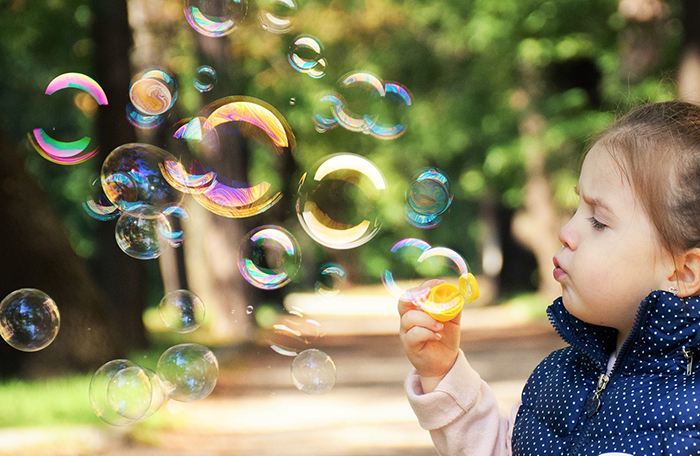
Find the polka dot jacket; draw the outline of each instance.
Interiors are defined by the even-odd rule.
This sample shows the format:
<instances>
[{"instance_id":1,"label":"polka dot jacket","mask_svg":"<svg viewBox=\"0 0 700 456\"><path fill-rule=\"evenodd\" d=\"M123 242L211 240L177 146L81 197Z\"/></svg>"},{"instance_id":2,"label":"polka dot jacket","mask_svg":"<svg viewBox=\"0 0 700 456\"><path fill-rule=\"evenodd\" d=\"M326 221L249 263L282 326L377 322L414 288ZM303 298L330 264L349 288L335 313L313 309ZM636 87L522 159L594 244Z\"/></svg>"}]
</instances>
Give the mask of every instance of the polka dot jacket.
<instances>
[{"instance_id":1,"label":"polka dot jacket","mask_svg":"<svg viewBox=\"0 0 700 456\"><path fill-rule=\"evenodd\" d=\"M512 445L513 455L542 456L555 455L598 456L604 453L616 452L639 456L700 455L700 297L682 299L663 291L654 291L640 305L632 331L622 346L611 372L607 375L607 362L616 344L616 330L585 323L568 313L559 298L548 309L550 321L561 336L570 346L552 353L535 369L525 387L513 430Z\"/></svg>"}]
</instances>

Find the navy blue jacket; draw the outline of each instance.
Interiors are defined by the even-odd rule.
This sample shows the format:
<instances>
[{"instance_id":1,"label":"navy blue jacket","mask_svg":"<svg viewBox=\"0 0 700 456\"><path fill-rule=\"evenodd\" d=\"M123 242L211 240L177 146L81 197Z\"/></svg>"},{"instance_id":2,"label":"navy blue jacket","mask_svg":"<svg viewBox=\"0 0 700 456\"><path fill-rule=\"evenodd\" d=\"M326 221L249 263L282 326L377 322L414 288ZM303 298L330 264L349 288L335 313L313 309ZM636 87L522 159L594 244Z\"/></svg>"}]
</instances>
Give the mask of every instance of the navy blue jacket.
<instances>
[{"instance_id":1,"label":"navy blue jacket","mask_svg":"<svg viewBox=\"0 0 700 456\"><path fill-rule=\"evenodd\" d=\"M605 375L609 356L615 349L617 330L589 324L577 319L566 310L559 297L547 310L552 324L560 335L570 346L552 353L534 370L523 391L522 402L515 421L512 441L514 456L539 456L560 455L597 456L609 452L627 453L636 456L698 456L700 450L700 297L682 299L663 291L654 291L640 305L632 331L622 346L609 376Z\"/></svg>"}]
</instances>

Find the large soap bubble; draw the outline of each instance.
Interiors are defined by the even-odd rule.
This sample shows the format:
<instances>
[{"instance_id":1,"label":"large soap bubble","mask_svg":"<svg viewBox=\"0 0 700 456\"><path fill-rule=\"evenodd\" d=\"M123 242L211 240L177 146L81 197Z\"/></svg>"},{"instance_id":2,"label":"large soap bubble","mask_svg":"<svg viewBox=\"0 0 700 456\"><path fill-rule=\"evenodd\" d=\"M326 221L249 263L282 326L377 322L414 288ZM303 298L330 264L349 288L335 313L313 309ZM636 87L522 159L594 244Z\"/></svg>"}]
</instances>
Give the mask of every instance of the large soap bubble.
<instances>
[{"instance_id":1,"label":"large soap bubble","mask_svg":"<svg viewBox=\"0 0 700 456\"><path fill-rule=\"evenodd\" d=\"M299 390L308 394L322 394L331 390L335 384L336 378L336 368L334 363L330 356L324 352L316 349L307 349L298 354L292 361L291 372L292 379L295 386Z\"/></svg>"},{"instance_id":2,"label":"large soap bubble","mask_svg":"<svg viewBox=\"0 0 700 456\"><path fill-rule=\"evenodd\" d=\"M130 143L117 147L106 157L101 170L101 181L104 192L111 203L123 210L129 210L142 205L147 205L158 211L170 205L180 203L185 195L170 185L161 172L166 161L175 161L174 157L166 151L155 146L138 143Z\"/></svg>"},{"instance_id":3,"label":"large soap bubble","mask_svg":"<svg viewBox=\"0 0 700 456\"><path fill-rule=\"evenodd\" d=\"M298 199L296 205L296 210L300 223L309 236L320 244L333 249L350 249L364 244L374 237L381 226L379 216L378 203L386 192L386 182L380 170L369 160L359 155L348 153L341 153L328 156L317 162L300 179Z\"/></svg>"},{"instance_id":4,"label":"large soap bubble","mask_svg":"<svg viewBox=\"0 0 700 456\"><path fill-rule=\"evenodd\" d=\"M301 262L301 253L298 243L292 234L282 227L271 225L264 225L248 232L241 242L240 253L238 264L239 269L246 281L258 288L270 290L279 288L289 283L299 270Z\"/></svg>"},{"instance_id":5,"label":"large soap bubble","mask_svg":"<svg viewBox=\"0 0 700 456\"><path fill-rule=\"evenodd\" d=\"M15 291L6 296L0 303L0 335L9 345L18 350L32 352L40 350L48 346L54 340L58 333L60 325L60 316L56 303L45 293L39 290L31 288L23 288Z\"/></svg>"},{"instance_id":6,"label":"large soap bubble","mask_svg":"<svg viewBox=\"0 0 700 456\"><path fill-rule=\"evenodd\" d=\"M247 14L248 0L187 0L184 12L186 20L194 30L203 35L211 37L220 37L232 33Z\"/></svg>"},{"instance_id":7,"label":"large soap bubble","mask_svg":"<svg viewBox=\"0 0 700 456\"><path fill-rule=\"evenodd\" d=\"M165 391L169 397L177 401L186 402L203 399L211 393L217 382L219 370L217 360L212 351L202 345L189 343L172 346L164 352L159 359L156 371L158 376L161 380Z\"/></svg>"},{"instance_id":8,"label":"large soap bubble","mask_svg":"<svg viewBox=\"0 0 700 456\"><path fill-rule=\"evenodd\" d=\"M276 174L275 169L295 151L296 145L294 136L289 125L282 115L270 105L254 98L237 96L220 99L204 108L200 115L178 129L175 134L184 139L192 138L195 158L188 163L183 163L172 158L164 163L163 174L173 187L192 194L193 198L205 208L218 215L233 218L249 217L262 213L278 202L282 196L282 169ZM247 176L237 170L231 169L228 154L242 153L244 147L248 161ZM240 174L234 180L234 170Z\"/></svg>"}]
</instances>

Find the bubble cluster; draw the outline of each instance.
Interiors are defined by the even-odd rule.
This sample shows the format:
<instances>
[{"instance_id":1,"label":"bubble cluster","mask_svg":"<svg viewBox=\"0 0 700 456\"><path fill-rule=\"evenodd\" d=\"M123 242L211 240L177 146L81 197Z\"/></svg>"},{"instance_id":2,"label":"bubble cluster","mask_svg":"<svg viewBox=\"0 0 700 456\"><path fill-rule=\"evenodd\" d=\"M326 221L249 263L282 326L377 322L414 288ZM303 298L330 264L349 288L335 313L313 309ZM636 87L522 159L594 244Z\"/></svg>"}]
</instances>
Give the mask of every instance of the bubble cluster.
<instances>
[{"instance_id":1,"label":"bubble cluster","mask_svg":"<svg viewBox=\"0 0 700 456\"><path fill-rule=\"evenodd\" d=\"M167 70L157 67L148 67L141 71L132 79L129 91L129 102L127 106L127 120L137 128L148 129L154 128L163 122L166 114L174 104L178 96L177 84L175 79Z\"/></svg>"},{"instance_id":2,"label":"bubble cluster","mask_svg":"<svg viewBox=\"0 0 700 456\"><path fill-rule=\"evenodd\" d=\"M204 108L201 115L188 122L181 131L180 136L202 137L196 141L197 157L186 164L172 158L162 165L163 175L173 187L191 194L196 201L208 210L218 215L233 218L249 217L262 213L281 200L281 180L274 175L275 161L294 153L296 144L291 128L282 115L270 105L254 98L237 96L220 99ZM240 144L244 139L249 147L248 158L252 161L259 160L262 171L259 183L250 183L233 179L230 168L224 165L229 161L220 158L225 155L240 153Z\"/></svg>"},{"instance_id":3,"label":"bubble cluster","mask_svg":"<svg viewBox=\"0 0 700 456\"><path fill-rule=\"evenodd\" d=\"M34 352L42 349L51 344L58 334L60 323L60 315L56 303L45 293L39 290L31 288L23 288L8 294L0 303L0 335L9 345L18 350L28 352Z\"/></svg>"},{"instance_id":4,"label":"bubble cluster","mask_svg":"<svg viewBox=\"0 0 700 456\"><path fill-rule=\"evenodd\" d=\"M407 110L413 103L413 98L407 88L398 82L385 81L370 72L359 71L346 74L339 82L337 91L325 92L318 98L318 105L314 113L314 123L317 131L322 133L340 126L350 131L367 134L379 139L388 140L395 139L403 135L406 131L406 126L403 119L406 115Z\"/></svg>"},{"instance_id":5,"label":"bubble cluster","mask_svg":"<svg viewBox=\"0 0 700 456\"><path fill-rule=\"evenodd\" d=\"M280 288L289 283L299 270L301 262L301 253L298 243L291 233L282 227L271 225L265 225L252 230L242 238L238 263L239 270L247 282L258 288L268 290Z\"/></svg>"},{"instance_id":6,"label":"bubble cluster","mask_svg":"<svg viewBox=\"0 0 700 456\"><path fill-rule=\"evenodd\" d=\"M320 244L333 249L350 249L364 244L374 237L380 228L378 203L386 192L386 182L380 170L369 160L359 155L348 153L340 153L327 156L315 163L300 179L296 209L298 218L303 228L310 237Z\"/></svg>"},{"instance_id":7,"label":"bubble cluster","mask_svg":"<svg viewBox=\"0 0 700 456\"><path fill-rule=\"evenodd\" d=\"M30 142L35 150L44 158L57 164L68 165L83 163L97 154L99 150L96 146L91 147L92 139L86 136L78 140L66 142L58 140L52 137L42 128L35 128L28 135ZM105 92L95 80L83 74L77 73L65 73L54 78L47 86L45 94L50 95L62 89L73 88L81 90L88 94L100 105L107 105L108 101Z\"/></svg>"},{"instance_id":8,"label":"bubble cluster","mask_svg":"<svg viewBox=\"0 0 700 456\"><path fill-rule=\"evenodd\" d=\"M426 167L415 173L413 179L405 193L405 218L413 226L424 229L433 228L442 222L444 213L448 210L452 202L453 194L450 185L450 180L442 170L432 167Z\"/></svg>"},{"instance_id":9,"label":"bubble cluster","mask_svg":"<svg viewBox=\"0 0 700 456\"><path fill-rule=\"evenodd\" d=\"M231 33L236 29L247 14L248 4L248 0L187 0L184 10L185 17L190 26L196 31L204 36L213 37L219 37L227 35Z\"/></svg>"},{"instance_id":10,"label":"bubble cluster","mask_svg":"<svg viewBox=\"0 0 700 456\"><path fill-rule=\"evenodd\" d=\"M317 79L323 77L326 72L327 62L324 56L324 49L322 44L318 38L310 35L301 35L295 39L288 53L288 61L294 70L307 74L311 77Z\"/></svg>"},{"instance_id":11,"label":"bubble cluster","mask_svg":"<svg viewBox=\"0 0 700 456\"><path fill-rule=\"evenodd\" d=\"M347 282L348 277L345 268L339 264L331 262L327 262L322 264L319 268L316 282L314 288L317 295L324 299L329 300L338 297Z\"/></svg>"},{"instance_id":12,"label":"bubble cluster","mask_svg":"<svg viewBox=\"0 0 700 456\"><path fill-rule=\"evenodd\" d=\"M291 377L296 388L305 393L310 394L322 394L331 390L335 384L337 375L335 364L329 355L322 351L315 349L307 349L295 356L292 362L291 369Z\"/></svg>"},{"instance_id":13,"label":"bubble cluster","mask_svg":"<svg viewBox=\"0 0 700 456\"><path fill-rule=\"evenodd\" d=\"M205 307L201 299L191 291L183 289L168 292L161 300L158 306L158 312L162 321L169 330L179 333L188 333L197 329L203 321L205 316Z\"/></svg>"},{"instance_id":14,"label":"bubble cluster","mask_svg":"<svg viewBox=\"0 0 700 456\"><path fill-rule=\"evenodd\" d=\"M127 359L118 359L107 362L93 374L89 388L89 397L92 409L99 418L110 425L121 426L132 424L151 416L162 406L166 399L160 380L154 372Z\"/></svg>"},{"instance_id":15,"label":"bubble cluster","mask_svg":"<svg viewBox=\"0 0 700 456\"><path fill-rule=\"evenodd\" d=\"M264 29L272 33L280 34L290 32L294 28L292 19L296 14L298 10L298 6L296 0L265 0L262 4L259 13L259 19L261 24Z\"/></svg>"},{"instance_id":16,"label":"bubble cluster","mask_svg":"<svg viewBox=\"0 0 700 456\"><path fill-rule=\"evenodd\" d=\"M200 92L207 92L211 90L218 81L218 74L211 66L203 65L197 68L194 80L194 85L196 89Z\"/></svg>"},{"instance_id":17,"label":"bubble cluster","mask_svg":"<svg viewBox=\"0 0 700 456\"><path fill-rule=\"evenodd\" d=\"M187 402L203 399L208 396L215 387L219 374L218 362L213 352L206 347L198 344L187 343L173 346L166 350L158 360L156 372L162 382L164 390L169 397L176 401Z\"/></svg>"}]
</instances>

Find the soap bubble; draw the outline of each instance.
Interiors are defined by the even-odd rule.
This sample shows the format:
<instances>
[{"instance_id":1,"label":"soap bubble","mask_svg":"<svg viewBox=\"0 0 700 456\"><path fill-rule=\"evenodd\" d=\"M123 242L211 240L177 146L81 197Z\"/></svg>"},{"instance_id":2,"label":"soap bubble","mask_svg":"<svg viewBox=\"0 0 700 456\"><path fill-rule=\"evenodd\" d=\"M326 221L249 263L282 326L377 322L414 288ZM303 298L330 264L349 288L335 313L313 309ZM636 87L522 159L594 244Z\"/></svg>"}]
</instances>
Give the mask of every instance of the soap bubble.
<instances>
[{"instance_id":1,"label":"soap bubble","mask_svg":"<svg viewBox=\"0 0 700 456\"><path fill-rule=\"evenodd\" d=\"M34 352L49 346L58 334L60 324L60 315L56 303L45 293L39 290L31 288L23 288L8 294L0 303L0 335L9 345L18 350L28 352Z\"/></svg>"},{"instance_id":2,"label":"soap bubble","mask_svg":"<svg viewBox=\"0 0 700 456\"><path fill-rule=\"evenodd\" d=\"M161 319L167 328L178 333L188 333L197 329L204 320L205 312L204 304L198 296L189 290L181 289L172 291L166 294L161 300L158 307L158 311Z\"/></svg>"},{"instance_id":3,"label":"soap bubble","mask_svg":"<svg viewBox=\"0 0 700 456\"><path fill-rule=\"evenodd\" d=\"M379 139L388 140L395 139L403 135L406 131L406 127L404 119L407 113L407 109L413 104L413 97L406 87L399 83L395 82L384 81L384 96L379 107L379 112L375 123L370 130L370 134L374 137Z\"/></svg>"},{"instance_id":4,"label":"soap bubble","mask_svg":"<svg viewBox=\"0 0 700 456\"><path fill-rule=\"evenodd\" d=\"M173 137L189 141L202 141L202 126L206 119L202 117L195 117L184 119L178 122L173 127L174 131Z\"/></svg>"},{"instance_id":5,"label":"soap bubble","mask_svg":"<svg viewBox=\"0 0 700 456\"><path fill-rule=\"evenodd\" d=\"M301 309L293 307L288 310L288 314L280 321L272 325L273 331L271 339L266 340L272 350L284 356L295 356L317 340L322 336L320 323L313 319L306 317Z\"/></svg>"},{"instance_id":6,"label":"soap bubble","mask_svg":"<svg viewBox=\"0 0 700 456\"><path fill-rule=\"evenodd\" d=\"M141 366L136 365L122 368L114 374L109 381L107 387L107 396L109 407L119 415L133 421L141 419L150 407L152 394L151 380L144 370Z\"/></svg>"},{"instance_id":7,"label":"soap bubble","mask_svg":"<svg viewBox=\"0 0 700 456\"><path fill-rule=\"evenodd\" d=\"M159 226L161 236L173 247L179 247L184 240L185 235L182 226L182 222L188 220L189 216L185 206L178 204L171 204L164 208L161 213L164 217L166 223L161 223Z\"/></svg>"},{"instance_id":8,"label":"soap bubble","mask_svg":"<svg viewBox=\"0 0 700 456\"><path fill-rule=\"evenodd\" d=\"M406 220L412 225L419 228L433 228L442 222L444 213L449 209L453 199L453 194L450 187L450 180L442 170L432 167L428 167L420 170L414 175L413 180L406 191L406 204L405 208Z\"/></svg>"},{"instance_id":9,"label":"soap bubble","mask_svg":"<svg viewBox=\"0 0 700 456\"><path fill-rule=\"evenodd\" d=\"M305 73L316 79L324 76L326 71L327 62L324 56L324 49L319 39L310 35L301 35L295 39L288 53L288 60L293 69L299 72Z\"/></svg>"},{"instance_id":10,"label":"soap bubble","mask_svg":"<svg viewBox=\"0 0 700 456\"><path fill-rule=\"evenodd\" d=\"M246 307L246 314L250 315L251 314L254 312L254 306L250 305Z\"/></svg>"},{"instance_id":11,"label":"soap bubble","mask_svg":"<svg viewBox=\"0 0 700 456\"><path fill-rule=\"evenodd\" d=\"M118 359L107 362L94 373L91 380L89 388L89 399L94 412L101 419L110 425L121 426L131 424L141 417L133 418L124 416L120 414L110 405L109 392L110 383L115 375L123 370L128 368L139 367L137 364L125 359Z\"/></svg>"},{"instance_id":12,"label":"soap bubble","mask_svg":"<svg viewBox=\"0 0 700 456\"><path fill-rule=\"evenodd\" d=\"M147 116L155 116L160 115L166 112L172 107L178 97L177 84L173 76L167 71L161 68L155 67L148 67L137 74L132 80L129 90L129 97L132 104L139 112Z\"/></svg>"},{"instance_id":13,"label":"soap bubble","mask_svg":"<svg viewBox=\"0 0 700 456\"><path fill-rule=\"evenodd\" d=\"M391 255L389 256L390 266L382 272L381 278L384 285L389 292L397 298L403 298L412 301L411 296L404 295L410 290L417 286L427 278L419 274L417 270L418 266L418 260L424 252L430 249L431 245L421 239L413 238L406 238L395 243L390 250Z\"/></svg>"},{"instance_id":14,"label":"soap bubble","mask_svg":"<svg viewBox=\"0 0 700 456\"><path fill-rule=\"evenodd\" d=\"M105 194L99 178L93 180L91 186L94 197L82 203L84 209L88 215L97 220L103 221L113 220L120 216L120 211L118 207L111 202L109 200Z\"/></svg>"},{"instance_id":15,"label":"soap bubble","mask_svg":"<svg viewBox=\"0 0 700 456\"><path fill-rule=\"evenodd\" d=\"M291 233L282 227L271 225L265 225L254 229L245 235L241 243L238 267L245 280L257 288L269 290L279 288L289 283L299 270L301 262L301 253L298 243Z\"/></svg>"},{"instance_id":16,"label":"soap bubble","mask_svg":"<svg viewBox=\"0 0 700 456\"><path fill-rule=\"evenodd\" d=\"M325 299L335 299L340 293L347 281L347 273L343 267L339 264L331 262L327 262L322 264L319 268L315 285L315 290L316 294Z\"/></svg>"},{"instance_id":17,"label":"soap bubble","mask_svg":"<svg viewBox=\"0 0 700 456\"><path fill-rule=\"evenodd\" d=\"M377 75L364 71L348 73L340 80L338 97L341 102L333 104L333 113L335 118L341 126L350 131L368 134L377 123L378 115L378 105L386 94L383 82Z\"/></svg>"},{"instance_id":18,"label":"soap bubble","mask_svg":"<svg viewBox=\"0 0 700 456\"><path fill-rule=\"evenodd\" d=\"M163 384L164 390L169 397L177 401L188 402L202 399L209 395L214 388L218 378L218 361L210 349L198 344L187 343L171 347L164 352L159 359L156 371Z\"/></svg>"},{"instance_id":19,"label":"soap bubble","mask_svg":"<svg viewBox=\"0 0 700 456\"><path fill-rule=\"evenodd\" d=\"M309 236L320 244L333 249L350 249L364 244L376 235L380 227L378 203L386 192L386 182L380 171L372 162L361 156L349 153L341 153L328 156L317 162L304 174L300 180L296 210L299 221Z\"/></svg>"},{"instance_id":20,"label":"soap bubble","mask_svg":"<svg viewBox=\"0 0 700 456\"><path fill-rule=\"evenodd\" d=\"M259 19L262 26L267 31L278 34L286 33L293 30L292 17L298 12L298 6L296 0L265 0L259 12Z\"/></svg>"},{"instance_id":21,"label":"soap bubble","mask_svg":"<svg viewBox=\"0 0 700 456\"><path fill-rule=\"evenodd\" d=\"M250 97L226 97L209 105L202 110L200 117L206 119L199 130L202 139L196 143L197 147L196 159L187 164L179 163L173 158L165 164L163 174L173 187L189 192L197 202L215 214L232 218L250 217L266 211L282 198L282 176L274 174L277 167L282 174L280 164L294 153L296 145L294 135L284 117L270 105ZM240 153L243 140L248 148L247 156L249 161L248 182L233 179L230 159L226 155ZM196 183L191 188L189 181Z\"/></svg>"},{"instance_id":22,"label":"soap bubble","mask_svg":"<svg viewBox=\"0 0 700 456\"><path fill-rule=\"evenodd\" d=\"M122 251L133 258L146 260L158 258L169 245L168 241L162 238L161 233L171 231L167 220L162 213L155 211L151 206L143 205L121 214L115 226L115 237L118 245Z\"/></svg>"},{"instance_id":23,"label":"soap bubble","mask_svg":"<svg viewBox=\"0 0 700 456\"><path fill-rule=\"evenodd\" d=\"M180 203L184 197L183 193L173 188L163 176L161 170L166 160L175 161L174 157L166 151L152 145L136 143L122 145L116 148L106 157L101 170L101 179L103 190L109 201L123 210L128 210L143 205L148 205L157 210L161 210L165 207L174 203Z\"/></svg>"},{"instance_id":24,"label":"soap bubble","mask_svg":"<svg viewBox=\"0 0 700 456\"><path fill-rule=\"evenodd\" d=\"M131 125L137 128L146 130L153 129L161 125L167 117L167 113L156 115L149 115L142 113L130 102L128 102L126 108L126 118Z\"/></svg>"},{"instance_id":25,"label":"soap bubble","mask_svg":"<svg viewBox=\"0 0 700 456\"><path fill-rule=\"evenodd\" d=\"M296 388L305 393L310 394L322 394L327 392L334 387L336 379L336 368L334 363L330 356L324 352L316 349L307 349L298 354L292 361L291 370L291 374L293 382Z\"/></svg>"},{"instance_id":26,"label":"soap bubble","mask_svg":"<svg viewBox=\"0 0 700 456\"><path fill-rule=\"evenodd\" d=\"M233 32L244 18L247 13L248 4L247 0L187 0L184 11L185 17L190 26L196 31L201 34L210 37L219 37L227 35Z\"/></svg>"},{"instance_id":27,"label":"soap bubble","mask_svg":"<svg viewBox=\"0 0 700 456\"><path fill-rule=\"evenodd\" d=\"M206 92L211 90L214 86L218 80L218 76L216 71L210 66L207 65L203 65L196 69L196 74L194 80L194 85L196 89L200 92Z\"/></svg>"},{"instance_id":28,"label":"soap bubble","mask_svg":"<svg viewBox=\"0 0 700 456\"><path fill-rule=\"evenodd\" d=\"M82 90L92 96L99 105L107 105L108 101L105 92L95 80L86 75L78 73L65 73L54 78L49 84L46 89L45 94L50 95L57 91L70 87Z\"/></svg>"}]
</instances>

